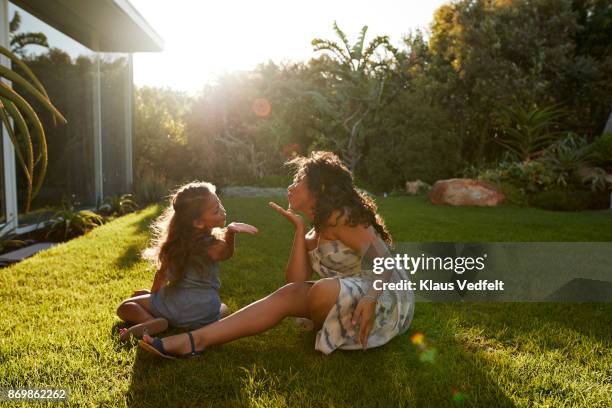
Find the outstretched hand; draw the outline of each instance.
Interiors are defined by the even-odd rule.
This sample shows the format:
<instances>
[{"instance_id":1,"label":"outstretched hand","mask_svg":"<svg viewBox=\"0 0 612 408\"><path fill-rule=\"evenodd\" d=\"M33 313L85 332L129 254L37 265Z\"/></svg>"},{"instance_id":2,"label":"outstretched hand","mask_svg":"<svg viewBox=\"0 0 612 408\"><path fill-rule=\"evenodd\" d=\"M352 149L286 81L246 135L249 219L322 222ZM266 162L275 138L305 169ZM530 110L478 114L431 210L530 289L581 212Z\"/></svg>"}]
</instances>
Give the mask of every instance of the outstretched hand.
<instances>
[{"instance_id":1,"label":"outstretched hand","mask_svg":"<svg viewBox=\"0 0 612 408\"><path fill-rule=\"evenodd\" d=\"M303 218L292 210L291 207L285 210L279 205L273 202L269 202L269 206L287 219L297 228L304 228L305 224Z\"/></svg>"},{"instance_id":2,"label":"outstretched hand","mask_svg":"<svg viewBox=\"0 0 612 408\"><path fill-rule=\"evenodd\" d=\"M227 230L228 232L237 233L247 233L253 235L257 234L259 230L255 227L251 225L244 223L236 222L232 222L227 226Z\"/></svg>"}]
</instances>

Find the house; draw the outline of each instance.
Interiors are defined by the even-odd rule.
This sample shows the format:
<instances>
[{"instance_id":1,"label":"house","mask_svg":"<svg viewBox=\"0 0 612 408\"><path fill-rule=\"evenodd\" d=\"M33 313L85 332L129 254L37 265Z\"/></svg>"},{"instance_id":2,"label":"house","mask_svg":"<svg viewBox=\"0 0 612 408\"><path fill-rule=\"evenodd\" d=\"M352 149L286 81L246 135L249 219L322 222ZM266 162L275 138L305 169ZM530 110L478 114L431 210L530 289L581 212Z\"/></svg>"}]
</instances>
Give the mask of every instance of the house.
<instances>
[{"instance_id":1,"label":"house","mask_svg":"<svg viewBox=\"0 0 612 408\"><path fill-rule=\"evenodd\" d=\"M0 44L20 55L45 86L52 102L68 120L68 124L55 126L49 114L37 108L47 135L49 165L43 186L27 214L22 210L26 192L24 178L15 155L14 148L4 128L0 145L0 231L24 233L36 228L37 222L53 213L51 206L60 206L62 198L73 200L80 207L92 208L106 196L130 192L132 188L132 52L161 51L164 43L153 29L127 0L0 0ZM0 63L8 66L10 62L2 56Z\"/></svg>"}]
</instances>

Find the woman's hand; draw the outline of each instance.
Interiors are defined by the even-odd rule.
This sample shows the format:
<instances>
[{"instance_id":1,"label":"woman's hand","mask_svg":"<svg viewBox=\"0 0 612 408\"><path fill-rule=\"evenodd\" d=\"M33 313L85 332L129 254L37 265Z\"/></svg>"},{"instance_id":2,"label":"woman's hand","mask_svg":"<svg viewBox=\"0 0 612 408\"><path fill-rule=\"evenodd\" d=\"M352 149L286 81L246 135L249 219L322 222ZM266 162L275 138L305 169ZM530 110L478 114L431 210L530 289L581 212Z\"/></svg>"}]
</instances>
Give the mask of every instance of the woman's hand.
<instances>
[{"instance_id":1,"label":"woman's hand","mask_svg":"<svg viewBox=\"0 0 612 408\"><path fill-rule=\"evenodd\" d=\"M272 208L291 222L296 228L300 228L304 231L305 225L303 218L297 214L290 208L286 210L279 205L273 202L269 202L270 207Z\"/></svg>"},{"instance_id":2,"label":"woman's hand","mask_svg":"<svg viewBox=\"0 0 612 408\"><path fill-rule=\"evenodd\" d=\"M251 225L245 223L235 222L231 222L227 227L227 231L233 233L247 233L253 235L257 234L259 230L255 227Z\"/></svg>"},{"instance_id":3,"label":"woman's hand","mask_svg":"<svg viewBox=\"0 0 612 408\"><path fill-rule=\"evenodd\" d=\"M359 324L359 341L365 351L367 344L369 334L373 326L375 315L375 311L377 302L368 298L360 300L352 316L352 324L354 325Z\"/></svg>"}]
</instances>

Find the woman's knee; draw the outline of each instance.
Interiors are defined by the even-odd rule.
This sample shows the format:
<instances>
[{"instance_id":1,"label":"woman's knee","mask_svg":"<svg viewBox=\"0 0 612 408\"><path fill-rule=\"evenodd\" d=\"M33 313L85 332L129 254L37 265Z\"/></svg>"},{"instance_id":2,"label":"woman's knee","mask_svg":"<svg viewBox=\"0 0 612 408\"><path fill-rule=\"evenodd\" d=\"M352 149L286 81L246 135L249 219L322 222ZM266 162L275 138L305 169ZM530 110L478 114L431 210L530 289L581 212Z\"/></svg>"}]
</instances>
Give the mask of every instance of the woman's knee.
<instances>
[{"instance_id":1,"label":"woman's knee","mask_svg":"<svg viewBox=\"0 0 612 408\"><path fill-rule=\"evenodd\" d=\"M270 295L280 299L290 301L294 301L301 298L305 298L311 285L307 283L303 282L293 282L285 285L281 287Z\"/></svg>"},{"instance_id":2,"label":"woman's knee","mask_svg":"<svg viewBox=\"0 0 612 408\"><path fill-rule=\"evenodd\" d=\"M310 288L307 294L307 299L309 308L312 312L319 313L327 313L336 301L339 293L340 288L338 280L335 278L325 278L318 281Z\"/></svg>"}]
</instances>

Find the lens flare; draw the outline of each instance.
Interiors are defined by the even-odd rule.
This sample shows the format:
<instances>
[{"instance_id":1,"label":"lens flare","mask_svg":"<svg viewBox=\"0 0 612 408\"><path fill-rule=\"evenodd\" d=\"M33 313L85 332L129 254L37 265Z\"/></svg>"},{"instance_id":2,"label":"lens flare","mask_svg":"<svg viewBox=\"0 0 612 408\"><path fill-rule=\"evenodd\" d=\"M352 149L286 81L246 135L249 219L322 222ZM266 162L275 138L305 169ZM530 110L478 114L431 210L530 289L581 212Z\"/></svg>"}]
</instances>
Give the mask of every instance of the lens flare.
<instances>
[{"instance_id":1,"label":"lens flare","mask_svg":"<svg viewBox=\"0 0 612 408\"><path fill-rule=\"evenodd\" d=\"M436 359L437 355L437 349L435 348L430 348L422 352L419 358L421 362L434 363Z\"/></svg>"},{"instance_id":2,"label":"lens flare","mask_svg":"<svg viewBox=\"0 0 612 408\"><path fill-rule=\"evenodd\" d=\"M454 386L451 391L452 395L452 399L454 403L460 403L464 402L465 398L465 395L456 388Z\"/></svg>"},{"instance_id":3,"label":"lens flare","mask_svg":"<svg viewBox=\"0 0 612 408\"><path fill-rule=\"evenodd\" d=\"M267 99L263 98L258 98L256 99L255 99L252 105L252 109L255 114L260 117L264 118L269 116L271 112L271 105L269 101Z\"/></svg>"},{"instance_id":4,"label":"lens flare","mask_svg":"<svg viewBox=\"0 0 612 408\"><path fill-rule=\"evenodd\" d=\"M286 157L291 158L297 156L299 151L299 144L297 143L292 143L285 145L282 150L283 155Z\"/></svg>"},{"instance_id":5,"label":"lens flare","mask_svg":"<svg viewBox=\"0 0 612 408\"><path fill-rule=\"evenodd\" d=\"M425 335L421 332L417 332L411 336L411 342L416 345L421 345L424 343L424 339Z\"/></svg>"}]
</instances>

